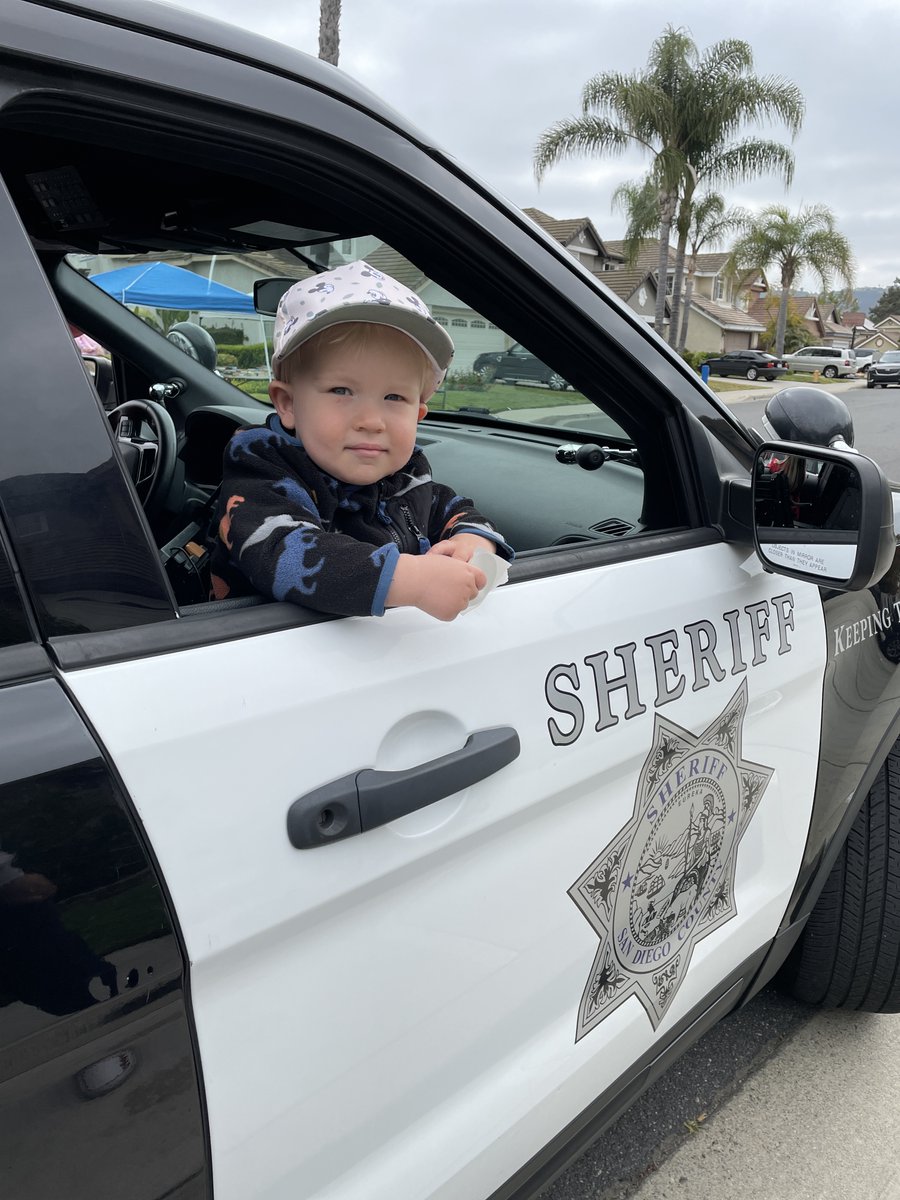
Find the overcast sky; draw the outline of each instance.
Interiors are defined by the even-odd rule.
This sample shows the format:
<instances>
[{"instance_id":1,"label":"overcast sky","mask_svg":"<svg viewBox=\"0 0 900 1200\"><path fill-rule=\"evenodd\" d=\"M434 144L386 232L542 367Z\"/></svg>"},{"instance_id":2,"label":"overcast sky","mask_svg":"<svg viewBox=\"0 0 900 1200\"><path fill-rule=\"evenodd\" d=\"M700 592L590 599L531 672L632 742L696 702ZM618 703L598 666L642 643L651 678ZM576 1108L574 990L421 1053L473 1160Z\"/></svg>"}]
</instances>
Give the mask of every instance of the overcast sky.
<instances>
[{"instance_id":1,"label":"overcast sky","mask_svg":"<svg viewBox=\"0 0 900 1200\"><path fill-rule=\"evenodd\" d=\"M857 286L888 286L900 272L900 156L896 151L900 101L900 2L896 0L817 0L816 5L757 0L750 4L702 0L342 0L340 65L517 205L538 207L557 218L589 216L602 237L621 238L625 221L609 207L612 192L623 179L640 179L647 164L636 154L613 159L574 159L552 169L539 188L534 179L531 156L541 132L559 119L578 114L582 84L593 75L608 70L630 71L644 66L650 45L668 23L685 27L701 50L721 38L740 37L752 45L757 75L779 75L797 84L806 98L805 125L793 144L797 168L790 191L770 177L727 193L728 202L757 209L769 203L830 205L855 254ZM319 0L182 0L181 6L221 18L315 55L318 49ZM783 127L775 126L753 132L787 141Z\"/></svg>"}]
</instances>

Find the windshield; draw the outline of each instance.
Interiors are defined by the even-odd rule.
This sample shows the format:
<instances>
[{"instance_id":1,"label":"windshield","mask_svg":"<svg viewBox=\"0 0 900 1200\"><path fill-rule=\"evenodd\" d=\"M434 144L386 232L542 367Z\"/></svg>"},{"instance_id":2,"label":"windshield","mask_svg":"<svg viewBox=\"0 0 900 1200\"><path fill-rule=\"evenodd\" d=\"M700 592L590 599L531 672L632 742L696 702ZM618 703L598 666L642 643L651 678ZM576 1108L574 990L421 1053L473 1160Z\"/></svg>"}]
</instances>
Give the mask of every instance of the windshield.
<instances>
[{"instance_id":1,"label":"windshield","mask_svg":"<svg viewBox=\"0 0 900 1200\"><path fill-rule=\"evenodd\" d=\"M556 364L547 364L486 316L426 276L416 265L374 235L308 243L274 251L229 255L182 252L178 254L69 254L70 264L161 334L243 391L267 403L271 370L273 317L255 312L252 287L258 279L283 277L285 284L360 258L411 288L428 306L436 322L446 328L455 345L454 359L442 386L429 401L430 412L466 411L518 421L587 431L621 439L628 435L566 380Z\"/></svg>"},{"instance_id":2,"label":"windshield","mask_svg":"<svg viewBox=\"0 0 900 1200\"><path fill-rule=\"evenodd\" d=\"M893 363L900 362L900 351L888 351L882 355L881 362Z\"/></svg>"}]
</instances>

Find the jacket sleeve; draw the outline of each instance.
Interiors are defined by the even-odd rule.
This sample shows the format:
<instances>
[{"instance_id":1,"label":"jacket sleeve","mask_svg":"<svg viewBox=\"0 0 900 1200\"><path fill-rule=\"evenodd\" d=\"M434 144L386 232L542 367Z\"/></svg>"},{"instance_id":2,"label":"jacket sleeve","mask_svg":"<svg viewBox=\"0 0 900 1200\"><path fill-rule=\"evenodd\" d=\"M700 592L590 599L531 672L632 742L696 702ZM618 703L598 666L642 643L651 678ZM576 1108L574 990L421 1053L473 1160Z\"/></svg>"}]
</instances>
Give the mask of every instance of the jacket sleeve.
<instances>
[{"instance_id":1,"label":"jacket sleeve","mask_svg":"<svg viewBox=\"0 0 900 1200\"><path fill-rule=\"evenodd\" d=\"M399 554L396 544L376 546L324 529L314 485L290 473L277 447L283 436L268 428L241 431L232 439L225 456L217 539L227 553L230 566L242 574L258 592L269 597L337 615L382 615Z\"/></svg>"},{"instance_id":2,"label":"jacket sleeve","mask_svg":"<svg viewBox=\"0 0 900 1200\"><path fill-rule=\"evenodd\" d=\"M498 555L510 562L514 557L514 550L506 543L501 534L489 520L477 510L471 500L456 494L451 488L434 483L429 528L429 539L433 544L462 532L473 533L495 543Z\"/></svg>"}]
</instances>

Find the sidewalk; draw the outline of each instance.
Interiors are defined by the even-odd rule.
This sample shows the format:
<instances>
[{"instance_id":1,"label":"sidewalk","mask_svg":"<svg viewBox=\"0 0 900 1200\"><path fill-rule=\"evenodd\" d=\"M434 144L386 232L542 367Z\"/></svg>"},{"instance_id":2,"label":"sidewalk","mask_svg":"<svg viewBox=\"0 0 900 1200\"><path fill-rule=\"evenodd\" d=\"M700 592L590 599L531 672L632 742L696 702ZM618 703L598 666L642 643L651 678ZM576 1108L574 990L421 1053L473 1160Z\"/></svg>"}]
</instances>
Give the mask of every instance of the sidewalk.
<instances>
[{"instance_id":1,"label":"sidewalk","mask_svg":"<svg viewBox=\"0 0 900 1200\"><path fill-rule=\"evenodd\" d=\"M754 383L747 382L740 390L727 390L717 394L718 398L727 404L738 403L749 400L766 400L775 393L790 387L801 386L815 386L830 392L839 393L861 386L865 388L865 378L861 377L831 381L821 380L815 382L810 374L809 379L789 381L776 380L771 382L761 381Z\"/></svg>"},{"instance_id":2,"label":"sidewalk","mask_svg":"<svg viewBox=\"0 0 900 1200\"><path fill-rule=\"evenodd\" d=\"M745 1082L737 1094L707 1120L705 1113L688 1126L693 1134L632 1193L633 1200L808 1200L900 1200L900 1077L897 1070L900 1030L896 1017L832 1011L818 1015Z\"/></svg>"}]
</instances>

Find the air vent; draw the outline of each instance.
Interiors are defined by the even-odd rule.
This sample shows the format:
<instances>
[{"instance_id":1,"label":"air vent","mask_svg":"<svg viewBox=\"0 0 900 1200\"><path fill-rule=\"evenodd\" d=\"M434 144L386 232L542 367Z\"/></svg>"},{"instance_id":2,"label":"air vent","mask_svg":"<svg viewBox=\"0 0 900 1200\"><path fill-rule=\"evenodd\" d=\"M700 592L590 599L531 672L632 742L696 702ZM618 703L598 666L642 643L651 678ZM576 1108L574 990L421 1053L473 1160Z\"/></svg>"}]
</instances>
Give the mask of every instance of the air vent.
<instances>
[{"instance_id":1,"label":"air vent","mask_svg":"<svg viewBox=\"0 0 900 1200\"><path fill-rule=\"evenodd\" d=\"M593 531L610 535L611 536L621 536L633 530L633 525L619 518L609 518L590 527Z\"/></svg>"}]
</instances>

